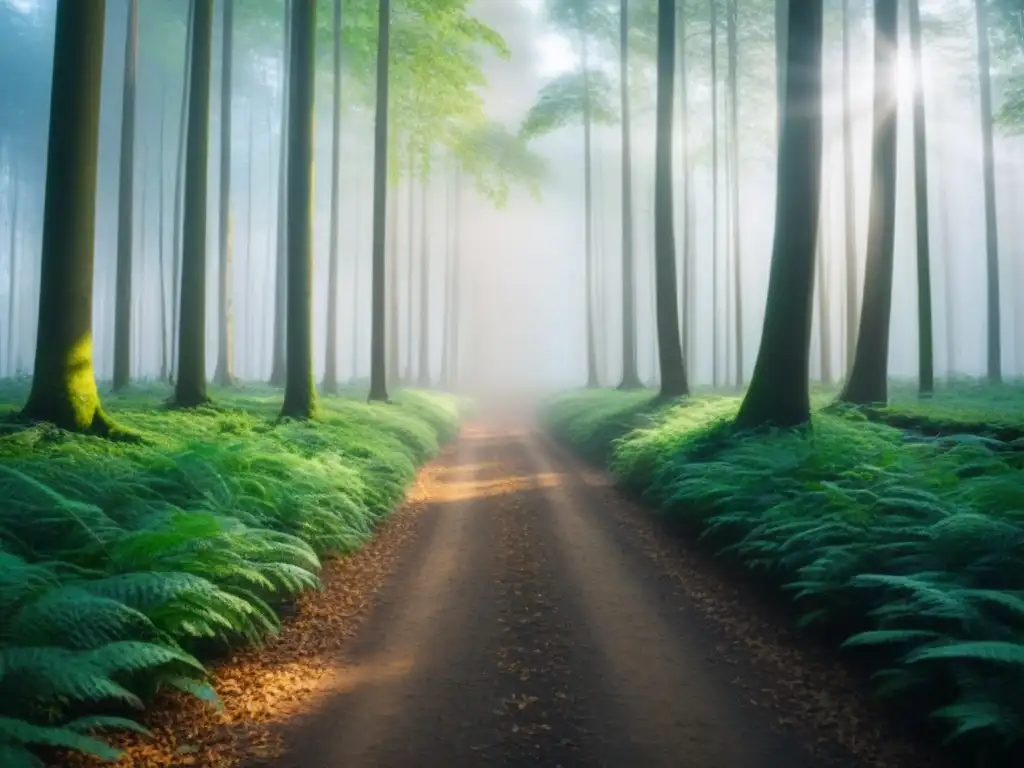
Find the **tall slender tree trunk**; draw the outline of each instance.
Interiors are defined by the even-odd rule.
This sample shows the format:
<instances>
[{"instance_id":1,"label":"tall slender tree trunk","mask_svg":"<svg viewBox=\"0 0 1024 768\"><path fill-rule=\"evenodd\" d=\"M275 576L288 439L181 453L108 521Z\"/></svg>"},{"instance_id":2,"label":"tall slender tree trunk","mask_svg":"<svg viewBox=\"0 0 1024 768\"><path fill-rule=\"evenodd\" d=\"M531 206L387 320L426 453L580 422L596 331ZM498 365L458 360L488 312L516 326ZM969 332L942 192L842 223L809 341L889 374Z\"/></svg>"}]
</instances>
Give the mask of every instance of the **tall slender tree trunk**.
<instances>
[{"instance_id":1,"label":"tall slender tree trunk","mask_svg":"<svg viewBox=\"0 0 1024 768\"><path fill-rule=\"evenodd\" d=\"M676 293L674 218L672 179L672 132L676 31L675 0L659 0L657 97L656 118L657 127L656 142L654 220L655 226L655 277L658 349L661 387L659 395L666 398L684 396L690 392L682 353L678 316L678 298Z\"/></svg>"},{"instance_id":2,"label":"tall slender tree trunk","mask_svg":"<svg viewBox=\"0 0 1024 768\"><path fill-rule=\"evenodd\" d=\"M287 351L286 347L287 303L287 262L288 164L288 147L289 135L288 106L290 102L291 79L290 75L292 35L291 30L292 19L287 2L284 7L285 18L284 69L285 73L282 97L280 132L280 150L278 172L278 197L277 248L275 266L275 283L273 325L273 340L270 385L281 386L285 384L287 375L286 365Z\"/></svg>"},{"instance_id":3,"label":"tall slender tree trunk","mask_svg":"<svg viewBox=\"0 0 1024 768\"><path fill-rule=\"evenodd\" d=\"M166 256L165 250L166 242L165 221L166 217L164 172L166 153L166 102L167 98L166 77L161 77L161 98L159 140L159 155L157 180L158 188L158 256L160 275L159 285L160 295L159 311L160 315L160 381L167 381L169 376L168 303Z\"/></svg>"},{"instance_id":4,"label":"tall slender tree trunk","mask_svg":"<svg viewBox=\"0 0 1024 768\"><path fill-rule=\"evenodd\" d=\"M898 53L897 22L898 7L896 3L877 3L874 11L875 44L873 135L871 198L863 299L857 345L853 365L840 397L842 401L858 404L883 403L887 401L887 386L894 252L897 141L897 97L893 84Z\"/></svg>"},{"instance_id":5,"label":"tall slender tree trunk","mask_svg":"<svg viewBox=\"0 0 1024 768\"><path fill-rule=\"evenodd\" d=\"M409 154L409 176L407 186L407 201L408 219L406 253L406 325L405 372L401 379L408 384L414 380L414 365L413 358L415 345L413 341L414 337L414 274L415 252L415 190L414 175L415 159L412 144L410 137ZM398 316L397 306L398 298L397 284L395 297L396 305L396 320ZM399 343L398 347L400 355L401 348Z\"/></svg>"},{"instance_id":6,"label":"tall slender tree trunk","mask_svg":"<svg viewBox=\"0 0 1024 768\"><path fill-rule=\"evenodd\" d=\"M374 180L372 305L371 376L369 401L388 401L385 361L386 334L385 321L385 253L388 168L388 95L390 26L391 0L378 0L378 30L374 164Z\"/></svg>"},{"instance_id":7,"label":"tall slender tree trunk","mask_svg":"<svg viewBox=\"0 0 1024 768\"><path fill-rule=\"evenodd\" d=\"M628 0L620 0L620 69L621 97L622 229L622 316L623 374L619 389L625 390L638 389L643 386L637 371L636 289L635 284L632 175L629 75L629 37L630 21Z\"/></svg>"},{"instance_id":8,"label":"tall slender tree trunk","mask_svg":"<svg viewBox=\"0 0 1024 768\"><path fill-rule=\"evenodd\" d=\"M312 242L315 87L315 70L316 0L290 0L291 24L290 98L289 105L288 215L287 284L287 370L282 417L308 419L313 417L316 407L316 393L314 381L312 338Z\"/></svg>"},{"instance_id":9,"label":"tall slender tree trunk","mask_svg":"<svg viewBox=\"0 0 1024 768\"><path fill-rule=\"evenodd\" d=\"M852 69L851 43L852 27L850 16L850 0L842 0L842 64L843 68L842 85L843 178L844 200L845 290L845 317L846 327L845 340L846 372L850 369L856 345L859 312L856 228L856 173L854 163L853 112L851 91Z\"/></svg>"},{"instance_id":10,"label":"tall slender tree trunk","mask_svg":"<svg viewBox=\"0 0 1024 768\"><path fill-rule=\"evenodd\" d=\"M388 379L392 386L399 387L402 382L399 323L400 284L399 277L400 264L399 259L400 203L397 183L389 200L390 234L390 241L387 245L388 263L387 309L388 313Z\"/></svg>"},{"instance_id":11,"label":"tall slender tree trunk","mask_svg":"<svg viewBox=\"0 0 1024 768\"><path fill-rule=\"evenodd\" d=\"M987 375L990 383L1000 383L1002 376L1001 349L1001 314L997 211L993 138L993 126L988 28L985 0L975 0L982 140L985 218L986 233L987 305Z\"/></svg>"},{"instance_id":12,"label":"tall slender tree trunk","mask_svg":"<svg viewBox=\"0 0 1024 768\"><path fill-rule=\"evenodd\" d=\"M718 107L717 42L718 32L718 0L708 0L709 20L711 85L712 137L712 156L711 160L712 180L712 213L711 217L712 237L711 255L712 261L712 275L711 290L712 296L711 335L713 372L712 379L713 386L717 387L720 383L719 318L719 232L719 192L720 178L719 174Z\"/></svg>"},{"instance_id":13,"label":"tall slender tree trunk","mask_svg":"<svg viewBox=\"0 0 1024 768\"><path fill-rule=\"evenodd\" d=\"M138 247L140 272L134 279L141 287L140 291L133 290L132 308L133 312L132 326L136 329L133 342L132 362L134 369L133 376L140 379L143 374L143 325L145 297L145 289L148 284L148 259L146 255L147 236L149 231L147 220L148 187L148 160L149 154L148 143L144 137L142 143L140 208L139 217L139 242Z\"/></svg>"},{"instance_id":14,"label":"tall slender tree trunk","mask_svg":"<svg viewBox=\"0 0 1024 768\"><path fill-rule=\"evenodd\" d=\"M944 276L944 302L946 349L946 380L952 379L956 373L956 328L954 306L954 295L955 277L953 267L953 258L954 250L950 239L949 210L945 183L945 179L937 178L936 187L938 192L939 224L939 235L942 243ZM934 170L941 173L945 165L941 162L936 164ZM942 125L941 120L938 125Z\"/></svg>"},{"instance_id":15,"label":"tall slender tree trunk","mask_svg":"<svg viewBox=\"0 0 1024 768\"><path fill-rule=\"evenodd\" d=\"M420 266L419 327L419 346L418 363L419 367L417 385L421 388L429 388L431 384L430 361L430 315L429 311L430 247L428 228L428 205L429 183L425 173L421 183L421 233Z\"/></svg>"},{"instance_id":16,"label":"tall slender tree trunk","mask_svg":"<svg viewBox=\"0 0 1024 768\"><path fill-rule=\"evenodd\" d=\"M84 2L62 0L57 4L44 214L37 343L32 387L22 415L29 419L51 422L64 429L108 435L111 427L102 410L94 373L91 335L96 183L103 51L105 24L105 1Z\"/></svg>"},{"instance_id":17,"label":"tall slender tree trunk","mask_svg":"<svg viewBox=\"0 0 1024 768\"><path fill-rule=\"evenodd\" d=\"M9 246L8 296L7 357L8 375L17 374L18 362L16 352L17 301L16 278L18 272L17 249L20 191L20 182L19 163L16 152L11 149L8 170L10 179Z\"/></svg>"},{"instance_id":18,"label":"tall slender tree trunk","mask_svg":"<svg viewBox=\"0 0 1024 768\"><path fill-rule=\"evenodd\" d=\"M928 181L926 118L924 97L922 39L919 0L908 0L909 26L914 72L914 93L913 116L917 268L919 352L919 391L924 397L934 392L934 353L930 258Z\"/></svg>"},{"instance_id":19,"label":"tall slender tree trunk","mask_svg":"<svg viewBox=\"0 0 1024 768\"><path fill-rule=\"evenodd\" d=\"M830 229L828 185L824 184L817 248L818 257L817 272L817 287L819 307L819 353L821 381L826 384L831 384L834 378L832 367L832 339L829 277L830 251L828 245L828 234Z\"/></svg>"},{"instance_id":20,"label":"tall slender tree trunk","mask_svg":"<svg viewBox=\"0 0 1024 768\"><path fill-rule=\"evenodd\" d=\"M353 382L358 379L360 352L359 324L361 304L359 299L362 294L360 278L360 263L363 245L363 209L362 205L363 195L356 193L354 204L355 225L357 242L352 254L353 274L352 309L352 345L351 356L352 378Z\"/></svg>"},{"instance_id":21,"label":"tall slender tree trunk","mask_svg":"<svg viewBox=\"0 0 1024 768\"><path fill-rule=\"evenodd\" d=\"M255 302L258 295L257 290L256 277L258 270L254 262L253 251L253 232L254 228L253 215L254 169L254 133L255 115L250 102L247 144L247 166L246 238L245 273L247 277L246 300L246 341L244 348L247 365L245 378L255 378L251 372L253 364L251 359L257 348L257 341L260 337L256 329L258 314L255 310Z\"/></svg>"},{"instance_id":22,"label":"tall slender tree trunk","mask_svg":"<svg viewBox=\"0 0 1024 768\"><path fill-rule=\"evenodd\" d=\"M214 377L214 382L219 385L228 386L234 383L233 359L234 355L234 328L232 304L232 275L233 243L231 201L231 168L232 154L231 143L233 90L232 86L233 54L234 0L223 0L222 37L220 162L219 174L220 188L219 211L218 313L218 354Z\"/></svg>"},{"instance_id":23,"label":"tall slender tree trunk","mask_svg":"<svg viewBox=\"0 0 1024 768\"><path fill-rule=\"evenodd\" d=\"M172 289L173 293L172 308L172 344L176 350L180 331L180 323L178 298L180 294L182 256L182 246L185 164L189 95L189 87L191 76L195 6L196 0L189 0L186 25L186 36L181 98L179 116L178 144L176 157L173 223L174 231L172 242ZM176 378L177 368L176 352L171 359L172 378Z\"/></svg>"},{"instance_id":24,"label":"tall slender tree trunk","mask_svg":"<svg viewBox=\"0 0 1024 768\"><path fill-rule=\"evenodd\" d=\"M138 53L138 0L128 0L128 9L123 76L120 151L117 249L116 270L114 356L112 388L119 392L129 384L131 370L131 339L134 175L135 169L134 157L136 110L136 68Z\"/></svg>"},{"instance_id":25,"label":"tall slender tree trunk","mask_svg":"<svg viewBox=\"0 0 1024 768\"><path fill-rule=\"evenodd\" d=\"M731 160L732 176L730 185L732 216L731 222L732 232L732 247L734 251L733 294L733 303L735 343L735 373L737 386L741 388L745 380L743 330L743 269L740 218L740 186L738 96L738 60L739 56L738 33L738 0L728 0L727 11L728 16L727 25L730 140L729 152Z\"/></svg>"},{"instance_id":26,"label":"tall slender tree trunk","mask_svg":"<svg viewBox=\"0 0 1024 768\"><path fill-rule=\"evenodd\" d=\"M440 381L442 389L446 389L450 386L449 356L450 352L451 318L451 276L453 222L452 209L453 205L451 160L449 156L444 176L445 194L445 240L443 282L443 305L441 344Z\"/></svg>"},{"instance_id":27,"label":"tall slender tree trunk","mask_svg":"<svg viewBox=\"0 0 1024 768\"><path fill-rule=\"evenodd\" d=\"M195 0L192 36L193 40L190 76L183 232L183 253L179 310L180 324L178 343L178 371L173 402L177 407L195 407L208 401L205 367L206 331L206 267L208 140L209 126L213 15L213 0Z\"/></svg>"},{"instance_id":28,"label":"tall slender tree trunk","mask_svg":"<svg viewBox=\"0 0 1024 768\"><path fill-rule=\"evenodd\" d=\"M593 303L593 209L592 168L592 107L590 99L590 85L587 30L580 28L581 39L583 86L584 91L583 98L584 166L585 251L586 354L587 376L587 388L595 388L599 386L597 371L594 309Z\"/></svg>"},{"instance_id":29,"label":"tall slender tree trunk","mask_svg":"<svg viewBox=\"0 0 1024 768\"><path fill-rule=\"evenodd\" d=\"M690 119L687 62L688 6L685 1L677 5L677 23L678 51L680 62L681 165L682 191L683 237L680 271L680 302L681 338L685 368L692 371L694 351L693 327L694 323L692 292L693 278L693 262L695 250L696 220L693 209L692 190L692 165L690 155Z\"/></svg>"},{"instance_id":30,"label":"tall slender tree trunk","mask_svg":"<svg viewBox=\"0 0 1024 768\"><path fill-rule=\"evenodd\" d=\"M784 106L781 112L774 243L764 323L760 347L751 382L736 419L737 428L748 429L769 425L790 427L808 423L810 416L808 374L813 308L815 257L819 220L822 143L822 86L823 0L801 0L786 7L786 40L781 44Z\"/></svg>"},{"instance_id":31,"label":"tall slender tree trunk","mask_svg":"<svg viewBox=\"0 0 1024 768\"><path fill-rule=\"evenodd\" d=\"M462 232L461 227L462 215L462 174L456 169L454 184L454 193L455 215L453 234L452 262L451 337L450 360L450 385L454 387L458 386L460 380L461 362L461 312L462 250Z\"/></svg>"},{"instance_id":32,"label":"tall slender tree trunk","mask_svg":"<svg viewBox=\"0 0 1024 768\"><path fill-rule=\"evenodd\" d=\"M332 143L331 192L330 204L331 208L329 250L325 371L321 387L324 394L337 394L338 388L337 361L338 303L339 241L341 137L342 57L342 0L333 0L333 56Z\"/></svg>"}]
</instances>

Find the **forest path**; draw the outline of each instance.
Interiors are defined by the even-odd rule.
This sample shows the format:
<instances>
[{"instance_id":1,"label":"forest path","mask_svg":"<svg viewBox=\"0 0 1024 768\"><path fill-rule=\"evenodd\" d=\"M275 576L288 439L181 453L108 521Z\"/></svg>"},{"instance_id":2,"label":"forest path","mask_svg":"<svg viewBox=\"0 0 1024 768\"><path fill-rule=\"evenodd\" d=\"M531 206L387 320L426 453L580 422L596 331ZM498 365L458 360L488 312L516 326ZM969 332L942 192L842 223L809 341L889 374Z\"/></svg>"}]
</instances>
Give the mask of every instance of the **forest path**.
<instances>
[{"instance_id":1,"label":"forest path","mask_svg":"<svg viewBox=\"0 0 1024 768\"><path fill-rule=\"evenodd\" d=\"M867 725L858 730L856 712L827 712L846 705L826 696L790 712L773 688L682 592L680 574L668 574L649 531L636 522L638 510L598 473L588 469L532 429L501 422L472 424L421 477L426 494L414 542L404 550L361 631L342 649L329 691L315 710L283 726L286 754L271 763L278 768L518 766L522 765L711 768L895 765L871 739L881 737ZM833 747L813 721L823 722L814 710L824 710L845 736L866 745L858 760ZM740 632L755 633L757 623L741 619ZM799 737L779 723L804 724ZM713 589L698 581L689 587L707 595ZM814 744L814 756L800 744Z\"/></svg>"}]
</instances>

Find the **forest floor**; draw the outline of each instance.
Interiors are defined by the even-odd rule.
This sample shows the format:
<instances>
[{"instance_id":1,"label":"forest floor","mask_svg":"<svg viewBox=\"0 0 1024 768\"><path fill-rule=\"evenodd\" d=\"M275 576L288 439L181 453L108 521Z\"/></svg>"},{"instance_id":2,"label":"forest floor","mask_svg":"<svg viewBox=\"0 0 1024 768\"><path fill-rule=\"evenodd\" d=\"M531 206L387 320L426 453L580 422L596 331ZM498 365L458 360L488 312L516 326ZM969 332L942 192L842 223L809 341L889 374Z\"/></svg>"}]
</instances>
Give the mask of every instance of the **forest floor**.
<instances>
[{"instance_id":1,"label":"forest floor","mask_svg":"<svg viewBox=\"0 0 1024 768\"><path fill-rule=\"evenodd\" d=\"M309 768L336 766L630 766L714 768L830 766L937 766L941 763L885 724L858 680L833 658L787 631L770 608L715 563L657 525L647 509L614 488L606 475L583 464L522 419L494 418L466 425L460 437L422 471L405 504L361 553L325 565L323 592L304 595L295 614L265 648L234 655L213 672L225 709L218 714L197 704L164 707L154 718L156 737L134 740L124 766L234 765Z\"/></svg>"}]
</instances>

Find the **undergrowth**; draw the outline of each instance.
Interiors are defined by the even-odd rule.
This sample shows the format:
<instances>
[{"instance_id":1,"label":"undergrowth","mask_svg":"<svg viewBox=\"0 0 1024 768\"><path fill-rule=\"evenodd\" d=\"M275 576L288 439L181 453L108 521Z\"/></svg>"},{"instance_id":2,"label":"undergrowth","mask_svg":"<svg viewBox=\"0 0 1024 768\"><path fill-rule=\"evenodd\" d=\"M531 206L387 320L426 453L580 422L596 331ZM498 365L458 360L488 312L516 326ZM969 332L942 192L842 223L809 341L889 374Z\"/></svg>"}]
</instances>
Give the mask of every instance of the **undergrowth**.
<instances>
[{"instance_id":1,"label":"undergrowth","mask_svg":"<svg viewBox=\"0 0 1024 768\"><path fill-rule=\"evenodd\" d=\"M321 418L309 423L276 420L281 393L263 389L216 392L215 405L193 411L170 411L163 406L167 392L155 387L104 401L117 422L141 434L142 443L121 443L74 435L46 426L8 425L0 435L0 673L0 765L9 768L42 765L30 748L70 748L113 759L118 753L95 733L107 728L141 728L130 716L162 687L174 687L218 704L202 661L237 645L256 643L279 628L279 611L296 592L317 587L321 558L358 549L399 500L415 472L456 431L460 404L448 396L414 392L399 393L395 405L369 405L353 397L323 399ZM0 401L15 406L25 399L22 384L0 384Z\"/></svg>"},{"instance_id":2,"label":"undergrowth","mask_svg":"<svg viewBox=\"0 0 1024 768\"><path fill-rule=\"evenodd\" d=\"M608 455L608 465L618 480L640 492L665 515L791 596L800 624L835 639L875 670L876 691L907 712L916 708L979 765L995 765L1024 744L1024 474L1024 454L993 438L949 430L933 438L871 421L858 411L816 412L812 429L735 435L728 424L739 405L738 398L697 398L654 410L650 395L589 392L567 394L548 403L544 416L554 435L589 456ZM935 404L944 425L972 424L985 415L983 391L938 393ZM1006 402L1023 402L1024 389L993 391L993 422L1013 419ZM897 399L892 411L915 409L924 423L929 407ZM958 422L955 403L972 403Z\"/></svg>"}]
</instances>

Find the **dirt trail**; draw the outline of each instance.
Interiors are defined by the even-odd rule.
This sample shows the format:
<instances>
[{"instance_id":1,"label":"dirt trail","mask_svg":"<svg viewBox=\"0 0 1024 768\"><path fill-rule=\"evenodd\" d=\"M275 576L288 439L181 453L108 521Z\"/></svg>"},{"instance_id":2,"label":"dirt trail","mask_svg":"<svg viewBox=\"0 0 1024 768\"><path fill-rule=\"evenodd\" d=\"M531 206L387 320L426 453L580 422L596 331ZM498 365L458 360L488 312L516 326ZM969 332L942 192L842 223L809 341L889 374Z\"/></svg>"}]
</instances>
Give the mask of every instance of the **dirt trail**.
<instances>
[{"instance_id":1,"label":"dirt trail","mask_svg":"<svg viewBox=\"0 0 1024 768\"><path fill-rule=\"evenodd\" d=\"M778 712L753 706L744 688L733 681L741 674L703 618L687 606L638 533L615 523L616 492L532 430L501 424L469 427L431 471L432 485L416 539L404 553L362 631L346 646L329 695L317 710L283 728L288 754L273 766L398 768L480 766L626 766L700 768L788 767L869 764L829 750L806 751L796 736L778 731Z\"/></svg>"}]
</instances>

